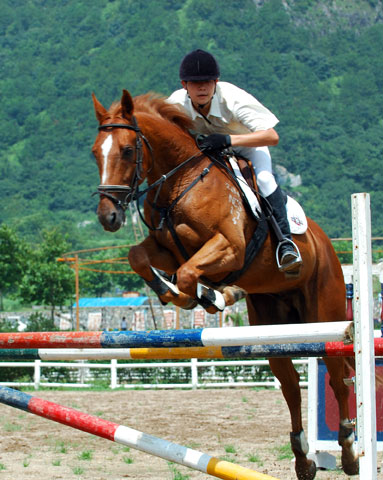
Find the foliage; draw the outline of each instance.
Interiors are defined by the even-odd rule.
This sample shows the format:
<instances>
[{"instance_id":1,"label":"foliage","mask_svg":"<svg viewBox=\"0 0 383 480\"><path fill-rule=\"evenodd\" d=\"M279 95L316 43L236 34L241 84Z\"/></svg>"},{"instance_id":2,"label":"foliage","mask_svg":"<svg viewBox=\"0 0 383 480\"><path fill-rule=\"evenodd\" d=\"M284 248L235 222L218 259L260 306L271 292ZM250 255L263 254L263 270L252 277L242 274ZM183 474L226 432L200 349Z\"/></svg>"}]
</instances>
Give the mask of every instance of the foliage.
<instances>
[{"instance_id":1,"label":"foliage","mask_svg":"<svg viewBox=\"0 0 383 480\"><path fill-rule=\"evenodd\" d=\"M4 333L13 332L17 332L18 330L18 326L17 322L14 322L6 318L2 318L0 322L0 332L6 332Z\"/></svg>"},{"instance_id":2,"label":"foliage","mask_svg":"<svg viewBox=\"0 0 383 480\"><path fill-rule=\"evenodd\" d=\"M302 186L293 189L310 216L316 219L330 236L350 236L350 194L359 191L371 192L374 232L381 231L383 191L380 187L380 165L382 154L381 132L383 123L383 58L380 51L383 41L382 4L373 0L338 1L270 0L259 2L244 0L228 1L219 9L215 0L112 0L108 1L70 0L55 2L48 0L14 1L4 0L0 22L0 38L2 73L0 80L1 103L0 128L0 221L6 221L24 238L35 241L42 229L54 226L70 235L73 249L115 242L132 235L130 230L111 235L103 233L94 216L96 201L90 196L98 182L97 169L90 157L90 146L95 136L95 120L90 97L93 90L105 105L119 98L122 88L127 88L135 95L153 90L166 95L179 86L178 65L184 54L197 46L212 51L220 61L223 80L231 81L254 94L279 117L280 144L272 149L274 163L282 164L292 173L302 175Z\"/></svg>"},{"instance_id":3,"label":"foliage","mask_svg":"<svg viewBox=\"0 0 383 480\"><path fill-rule=\"evenodd\" d=\"M234 326L243 326L245 325L245 321L243 317L241 312L235 312L227 315L228 318L232 320ZM245 314L248 312L244 312Z\"/></svg>"},{"instance_id":4,"label":"foliage","mask_svg":"<svg viewBox=\"0 0 383 480\"><path fill-rule=\"evenodd\" d=\"M18 237L14 230L3 224L0 227L0 310L3 310L3 295L16 291L16 286L21 279L23 274L23 270L25 266L26 259L25 254L25 245Z\"/></svg>"},{"instance_id":5,"label":"foliage","mask_svg":"<svg viewBox=\"0 0 383 480\"><path fill-rule=\"evenodd\" d=\"M128 248L105 250L92 255L91 260L81 259L80 264L79 278L81 295L86 296L101 296L107 292L113 291L114 289L126 291L138 291L142 289L144 285L142 278L135 274L130 274L131 269L127 261ZM120 272L113 274L103 272Z\"/></svg>"},{"instance_id":6,"label":"foliage","mask_svg":"<svg viewBox=\"0 0 383 480\"><path fill-rule=\"evenodd\" d=\"M383 220L381 177L383 110L383 57L380 50L383 43L383 4L375 0L336 1L288 0L229 0L219 9L215 0L93 0L66 0L60 3L49 0L4 0L0 19L0 48L1 54L0 99L0 297L20 292L24 301L53 306L72 300L74 277L67 265L57 263L55 258L66 251L103 246L138 243L129 214L126 227L113 234L103 231L95 214L97 198L91 196L99 182L97 168L91 157L91 145L96 135L96 122L90 96L93 90L105 106L120 97L123 87L135 95L154 90L166 96L179 87L178 66L184 54L194 48L204 48L217 55L221 68L221 79L232 82L252 93L276 114L280 121L277 127L281 142L271 151L274 163L284 166L290 173L301 176L302 184L296 187L284 186L301 203L310 217L316 220L330 237L351 237L350 195L362 191L371 193L373 235L381 236ZM142 280L133 275L116 275L80 270L80 294L103 295L116 289L137 290L143 288ZM341 253L341 260L349 263L351 254ZM349 248L341 242L338 247L343 251Z\"/></svg>"},{"instance_id":7,"label":"foliage","mask_svg":"<svg viewBox=\"0 0 383 480\"><path fill-rule=\"evenodd\" d=\"M341 264L352 264L353 262L352 243L351 241L341 240L342 241L337 241L333 242L333 245Z\"/></svg>"},{"instance_id":8,"label":"foliage","mask_svg":"<svg viewBox=\"0 0 383 480\"><path fill-rule=\"evenodd\" d=\"M25 331L29 332L56 331L60 329L56 327L52 318L49 318L39 312L35 312L30 315L27 321L27 325Z\"/></svg>"},{"instance_id":9,"label":"foliage","mask_svg":"<svg viewBox=\"0 0 383 480\"><path fill-rule=\"evenodd\" d=\"M64 238L56 229L42 232L42 243L31 253L31 257L28 264L20 286L20 294L26 303L35 303L51 306L51 316L53 321L55 306L61 306L74 295L74 288L73 273L63 264L56 260L68 249L68 244Z\"/></svg>"}]
</instances>

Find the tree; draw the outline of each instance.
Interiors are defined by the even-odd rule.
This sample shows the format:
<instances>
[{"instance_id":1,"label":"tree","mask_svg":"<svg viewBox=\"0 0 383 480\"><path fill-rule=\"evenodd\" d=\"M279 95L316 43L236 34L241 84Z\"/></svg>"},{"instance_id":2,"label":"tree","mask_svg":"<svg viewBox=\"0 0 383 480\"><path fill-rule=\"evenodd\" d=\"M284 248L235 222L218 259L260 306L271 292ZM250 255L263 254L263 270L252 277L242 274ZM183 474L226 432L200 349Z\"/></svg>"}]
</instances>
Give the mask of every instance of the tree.
<instances>
[{"instance_id":1,"label":"tree","mask_svg":"<svg viewBox=\"0 0 383 480\"><path fill-rule=\"evenodd\" d=\"M36 312L31 314L27 321L27 326L25 330L27 332L55 331L60 329L56 327L52 318L48 318L43 314L39 312Z\"/></svg>"},{"instance_id":2,"label":"tree","mask_svg":"<svg viewBox=\"0 0 383 480\"><path fill-rule=\"evenodd\" d=\"M25 266L25 247L23 243L12 229L4 224L0 226L0 310L3 310L3 295L18 289L18 284L21 280L23 274L23 270Z\"/></svg>"},{"instance_id":3,"label":"tree","mask_svg":"<svg viewBox=\"0 0 383 480\"><path fill-rule=\"evenodd\" d=\"M56 260L69 249L69 244L58 230L54 230L48 231L43 231L43 241L39 247L33 252L21 284L21 295L24 301L51 306L51 318L54 319L54 311L56 306L61 306L67 301L71 299L74 293L74 282L73 273L66 265Z\"/></svg>"}]
</instances>

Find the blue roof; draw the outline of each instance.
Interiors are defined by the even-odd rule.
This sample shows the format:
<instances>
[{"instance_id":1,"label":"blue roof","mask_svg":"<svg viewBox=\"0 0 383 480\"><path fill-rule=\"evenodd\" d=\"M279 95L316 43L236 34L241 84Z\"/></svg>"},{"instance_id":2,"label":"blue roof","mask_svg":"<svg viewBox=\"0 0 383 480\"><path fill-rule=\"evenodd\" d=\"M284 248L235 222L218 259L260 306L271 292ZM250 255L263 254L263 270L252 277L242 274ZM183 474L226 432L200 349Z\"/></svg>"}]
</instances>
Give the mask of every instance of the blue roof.
<instances>
[{"instance_id":1,"label":"blue roof","mask_svg":"<svg viewBox=\"0 0 383 480\"><path fill-rule=\"evenodd\" d=\"M135 307L143 305L147 303L148 297L144 296L138 297L109 297L87 298L81 298L79 301L79 307ZM76 306L76 302L73 305L74 309Z\"/></svg>"}]
</instances>

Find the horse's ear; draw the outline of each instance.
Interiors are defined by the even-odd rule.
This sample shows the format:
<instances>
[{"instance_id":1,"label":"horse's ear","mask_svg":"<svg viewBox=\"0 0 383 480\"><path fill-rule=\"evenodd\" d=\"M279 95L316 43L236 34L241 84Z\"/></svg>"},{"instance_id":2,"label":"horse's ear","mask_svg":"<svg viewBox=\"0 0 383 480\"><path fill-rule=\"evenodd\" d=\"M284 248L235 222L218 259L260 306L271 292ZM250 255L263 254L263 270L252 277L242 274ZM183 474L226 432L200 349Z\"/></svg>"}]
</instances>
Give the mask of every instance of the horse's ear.
<instances>
[{"instance_id":1,"label":"horse's ear","mask_svg":"<svg viewBox=\"0 0 383 480\"><path fill-rule=\"evenodd\" d=\"M122 114L124 118L129 120L131 117L133 113L134 109L133 100L130 94L127 90L123 89L123 93L121 98L121 102Z\"/></svg>"},{"instance_id":2,"label":"horse's ear","mask_svg":"<svg viewBox=\"0 0 383 480\"><path fill-rule=\"evenodd\" d=\"M107 111L97 99L94 93L92 93L92 97L95 111L96 116L99 122L100 124L101 122L103 117L107 112Z\"/></svg>"}]
</instances>

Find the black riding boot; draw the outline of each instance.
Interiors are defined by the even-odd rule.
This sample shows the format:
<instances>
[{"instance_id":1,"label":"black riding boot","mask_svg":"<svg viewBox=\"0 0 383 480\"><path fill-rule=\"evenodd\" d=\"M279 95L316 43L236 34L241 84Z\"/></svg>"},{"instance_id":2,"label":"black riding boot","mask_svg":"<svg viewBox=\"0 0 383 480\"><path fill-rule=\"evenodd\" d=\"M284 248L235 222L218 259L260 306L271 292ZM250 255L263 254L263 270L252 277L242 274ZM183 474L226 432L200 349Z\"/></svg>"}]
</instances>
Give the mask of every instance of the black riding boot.
<instances>
[{"instance_id":1,"label":"black riding boot","mask_svg":"<svg viewBox=\"0 0 383 480\"><path fill-rule=\"evenodd\" d=\"M274 192L266 198L273 210L272 216L273 216L277 224L274 229L279 242L277 248L277 263L280 271L293 273L299 269L299 267L302 263L302 259L299 251L292 239L289 223L287 217L286 206L282 192L279 186Z\"/></svg>"}]
</instances>

